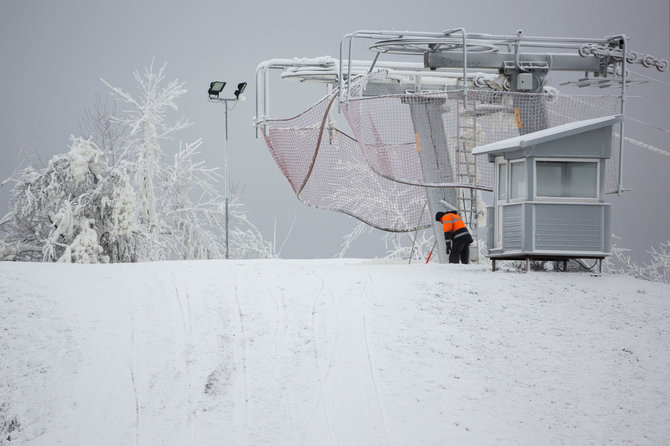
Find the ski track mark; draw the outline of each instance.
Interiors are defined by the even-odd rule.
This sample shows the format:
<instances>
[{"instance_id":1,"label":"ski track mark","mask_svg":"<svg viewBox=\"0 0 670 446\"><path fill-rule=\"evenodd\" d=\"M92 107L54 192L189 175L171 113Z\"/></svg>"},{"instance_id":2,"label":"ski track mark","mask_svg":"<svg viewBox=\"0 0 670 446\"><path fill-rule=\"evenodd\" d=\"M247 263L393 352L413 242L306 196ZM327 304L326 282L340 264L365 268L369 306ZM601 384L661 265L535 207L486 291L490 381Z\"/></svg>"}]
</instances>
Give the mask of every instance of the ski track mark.
<instances>
[{"instance_id":1,"label":"ski track mark","mask_svg":"<svg viewBox=\"0 0 670 446\"><path fill-rule=\"evenodd\" d=\"M248 387L247 364L247 344L245 338L245 325L244 316L239 295L238 280L236 273L233 280L234 284L234 295L238 318L239 326L239 339L235 344L238 350L238 365L241 371L241 378L243 389L242 400L235 406L242 405L244 414L243 418L244 426L242 429L242 434L245 440L242 444L247 444L248 440L247 433L249 425L249 412Z\"/></svg>"},{"instance_id":2,"label":"ski track mark","mask_svg":"<svg viewBox=\"0 0 670 446\"><path fill-rule=\"evenodd\" d=\"M373 389L377 415L378 418L381 422L385 441L389 446L391 443L388 429L381 399L379 392L377 381L375 377L375 369L373 357L370 345L367 327L367 303L370 299L370 289L373 281L372 274L368 271L368 279L365 285L362 295L362 328L365 350L367 355L369 370L369 374Z\"/></svg>"},{"instance_id":3,"label":"ski track mark","mask_svg":"<svg viewBox=\"0 0 670 446\"><path fill-rule=\"evenodd\" d=\"M319 291L313 295L312 305L311 310L311 326L312 336L314 340L314 352L317 368L317 375L320 381L319 366L319 354L317 346L316 337L316 317L317 309L316 309L319 298L322 294L324 290L325 284L325 279L322 277Z\"/></svg>"},{"instance_id":4,"label":"ski track mark","mask_svg":"<svg viewBox=\"0 0 670 446\"><path fill-rule=\"evenodd\" d=\"M318 344L318 340L316 328L317 323L316 313L317 315L317 305L319 298L323 296L325 288L325 278L322 278L320 288L314 296L311 313L312 319L312 333L317 372L317 377L319 385L319 391L316 403L316 407L313 411L312 419L317 412L319 406L323 403L327 423L332 441L339 446L339 442L334 430L330 408L325 388L330 370L332 366L332 360L334 352L334 347L329 357L325 377L322 377ZM332 296L332 290L329 294Z\"/></svg>"},{"instance_id":5,"label":"ski track mark","mask_svg":"<svg viewBox=\"0 0 670 446\"><path fill-rule=\"evenodd\" d=\"M186 386L188 407L186 420L190 432L191 442L194 443L196 436L196 426L195 419L197 416L197 411L193 406L192 398L193 390L190 366L189 365L190 358L189 357L192 344L192 327L190 303L190 297L188 291L188 285L186 285L186 303L187 317L185 316L183 308L183 303L180 292L178 280L173 270L169 269L173 278L176 298L182 323L183 333L186 340L186 351L184 352L183 371L186 378Z\"/></svg>"},{"instance_id":6,"label":"ski track mark","mask_svg":"<svg viewBox=\"0 0 670 446\"><path fill-rule=\"evenodd\" d=\"M135 405L135 445L139 446L140 422L140 416L139 401L135 377L135 326L134 315L132 307L133 306L132 289L127 284L127 290L126 294L130 321L130 348L129 369Z\"/></svg>"},{"instance_id":7,"label":"ski track mark","mask_svg":"<svg viewBox=\"0 0 670 446\"><path fill-rule=\"evenodd\" d=\"M266 288L267 293L269 294L273 301L275 307L274 328L273 330L274 350L275 357L277 357L279 350L279 343L278 341L280 337L280 322L283 316L283 314L280 309L279 303L276 297L269 288Z\"/></svg>"},{"instance_id":8,"label":"ski track mark","mask_svg":"<svg viewBox=\"0 0 670 446\"><path fill-rule=\"evenodd\" d=\"M173 270L169 270L173 278L175 293L177 301L177 305L179 310L181 322L182 322L183 330L184 334L189 334L190 330L187 329L186 320L184 314L178 283L176 276Z\"/></svg>"},{"instance_id":9,"label":"ski track mark","mask_svg":"<svg viewBox=\"0 0 670 446\"><path fill-rule=\"evenodd\" d=\"M285 350L288 341L287 324L287 310L285 300L282 295L280 303L275 295L270 288L267 288L267 292L272 298L275 304L277 316L275 320L275 354L279 356L280 350Z\"/></svg>"},{"instance_id":10,"label":"ski track mark","mask_svg":"<svg viewBox=\"0 0 670 446\"><path fill-rule=\"evenodd\" d=\"M282 289L280 289L280 299L277 299L276 294L269 288L265 288L272 298L275 304L276 311L275 330L275 357L278 358L288 350L289 339L287 315L288 311L285 297ZM282 393L288 404L290 409L289 413L291 422L291 427L293 432L294 438L300 438L296 421L296 417L294 407L294 401L290 392L287 387ZM275 381L286 378L281 375L282 369L279 367L274 367Z\"/></svg>"},{"instance_id":11,"label":"ski track mark","mask_svg":"<svg viewBox=\"0 0 670 446\"><path fill-rule=\"evenodd\" d=\"M334 338L332 342L332 345L329 358L328 359L328 365L324 379L326 383L328 379L333 367L333 359L335 355L339 343L340 337L339 331L336 328ZM335 326L338 327L340 326L340 315L337 302L337 299L332 289L328 289L329 294L333 303L334 313Z\"/></svg>"}]
</instances>

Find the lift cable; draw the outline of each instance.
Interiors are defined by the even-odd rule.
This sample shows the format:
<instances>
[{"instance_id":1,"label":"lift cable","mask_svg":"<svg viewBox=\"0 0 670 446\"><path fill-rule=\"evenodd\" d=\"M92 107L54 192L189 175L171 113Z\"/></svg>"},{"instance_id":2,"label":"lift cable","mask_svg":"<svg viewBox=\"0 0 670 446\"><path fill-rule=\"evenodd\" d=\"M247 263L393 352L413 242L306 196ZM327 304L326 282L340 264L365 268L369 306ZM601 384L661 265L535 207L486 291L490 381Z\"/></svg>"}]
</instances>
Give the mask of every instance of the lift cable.
<instances>
[{"instance_id":1,"label":"lift cable","mask_svg":"<svg viewBox=\"0 0 670 446\"><path fill-rule=\"evenodd\" d=\"M629 137L624 136L624 140L636 146L644 148L653 152L661 154L666 156L670 156L670 151L658 148L654 146L634 139ZM614 136L618 138L620 136L618 133L614 133Z\"/></svg>"},{"instance_id":2,"label":"lift cable","mask_svg":"<svg viewBox=\"0 0 670 446\"><path fill-rule=\"evenodd\" d=\"M652 77L633 70L628 70L629 72L655 82L662 84L666 86L670 86L670 83L656 79Z\"/></svg>"},{"instance_id":3,"label":"lift cable","mask_svg":"<svg viewBox=\"0 0 670 446\"><path fill-rule=\"evenodd\" d=\"M670 130L668 129L663 128L647 122L633 118L629 116L626 116L625 120L629 120L640 124L646 125L657 130L670 134Z\"/></svg>"}]
</instances>

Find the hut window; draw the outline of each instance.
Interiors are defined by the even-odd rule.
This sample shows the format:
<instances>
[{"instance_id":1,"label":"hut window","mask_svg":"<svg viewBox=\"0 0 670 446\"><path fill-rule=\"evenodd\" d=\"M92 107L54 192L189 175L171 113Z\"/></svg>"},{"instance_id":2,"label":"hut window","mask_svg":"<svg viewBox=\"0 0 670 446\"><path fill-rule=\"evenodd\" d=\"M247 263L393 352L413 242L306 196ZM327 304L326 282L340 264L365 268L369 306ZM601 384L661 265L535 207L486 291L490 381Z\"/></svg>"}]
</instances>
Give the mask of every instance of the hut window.
<instances>
[{"instance_id":1,"label":"hut window","mask_svg":"<svg viewBox=\"0 0 670 446\"><path fill-rule=\"evenodd\" d=\"M519 162L514 162L510 163L510 199L517 199L526 197L526 164L524 160Z\"/></svg>"},{"instance_id":2,"label":"hut window","mask_svg":"<svg viewBox=\"0 0 670 446\"><path fill-rule=\"evenodd\" d=\"M566 197L589 198L597 198L597 189L598 175L597 162L555 161L537 161L536 165L537 179L537 196L546 197Z\"/></svg>"},{"instance_id":3,"label":"hut window","mask_svg":"<svg viewBox=\"0 0 670 446\"><path fill-rule=\"evenodd\" d=\"M498 200L503 201L507 201L507 163L502 163L498 164Z\"/></svg>"}]
</instances>

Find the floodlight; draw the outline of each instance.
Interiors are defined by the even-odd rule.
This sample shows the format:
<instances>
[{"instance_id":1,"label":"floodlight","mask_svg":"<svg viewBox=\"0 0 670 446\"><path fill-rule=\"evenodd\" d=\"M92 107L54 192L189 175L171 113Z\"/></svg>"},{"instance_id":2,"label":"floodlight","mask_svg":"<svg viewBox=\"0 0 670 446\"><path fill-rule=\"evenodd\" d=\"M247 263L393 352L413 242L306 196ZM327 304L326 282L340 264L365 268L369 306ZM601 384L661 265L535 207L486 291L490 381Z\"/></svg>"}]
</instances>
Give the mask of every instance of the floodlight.
<instances>
[{"instance_id":1,"label":"floodlight","mask_svg":"<svg viewBox=\"0 0 670 446\"><path fill-rule=\"evenodd\" d=\"M245 89L247 85L246 81L241 83L239 83L237 87L237 90L235 90L234 94L237 99L239 99L239 97L243 92Z\"/></svg>"},{"instance_id":2,"label":"floodlight","mask_svg":"<svg viewBox=\"0 0 670 446\"><path fill-rule=\"evenodd\" d=\"M225 86L227 82L216 81L214 81L210 83L210 87L208 91L209 96L212 97L214 96L217 98Z\"/></svg>"}]
</instances>

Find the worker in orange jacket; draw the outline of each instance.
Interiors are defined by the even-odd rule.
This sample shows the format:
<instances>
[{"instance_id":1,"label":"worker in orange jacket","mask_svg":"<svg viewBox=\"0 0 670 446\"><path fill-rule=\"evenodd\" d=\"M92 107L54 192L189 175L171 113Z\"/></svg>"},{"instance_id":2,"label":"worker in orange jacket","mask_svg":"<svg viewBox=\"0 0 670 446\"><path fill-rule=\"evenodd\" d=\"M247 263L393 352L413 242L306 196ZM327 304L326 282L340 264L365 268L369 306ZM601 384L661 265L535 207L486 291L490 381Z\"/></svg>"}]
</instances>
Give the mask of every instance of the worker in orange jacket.
<instances>
[{"instance_id":1,"label":"worker in orange jacket","mask_svg":"<svg viewBox=\"0 0 670 446\"><path fill-rule=\"evenodd\" d=\"M452 210L445 213L439 211L434 218L443 224L443 228L446 244L446 251L449 258L449 263L458 263L469 264L469 245L474 241L461 217L456 210Z\"/></svg>"}]
</instances>

